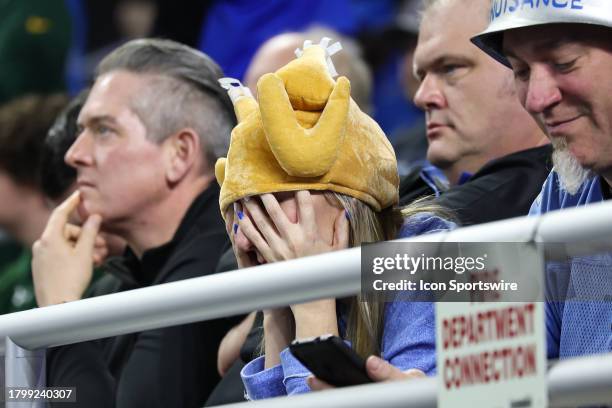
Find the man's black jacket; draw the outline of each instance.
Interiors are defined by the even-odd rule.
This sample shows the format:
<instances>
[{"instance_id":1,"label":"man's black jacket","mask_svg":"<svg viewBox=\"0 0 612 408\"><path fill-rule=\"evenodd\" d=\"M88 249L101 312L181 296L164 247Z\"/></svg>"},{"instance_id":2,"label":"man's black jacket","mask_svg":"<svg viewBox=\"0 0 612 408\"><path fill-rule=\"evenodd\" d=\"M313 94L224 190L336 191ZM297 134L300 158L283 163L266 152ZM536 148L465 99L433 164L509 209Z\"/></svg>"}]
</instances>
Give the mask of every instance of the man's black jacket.
<instances>
[{"instance_id":1,"label":"man's black jacket","mask_svg":"<svg viewBox=\"0 0 612 408\"><path fill-rule=\"evenodd\" d=\"M438 204L453 211L462 226L485 223L520 216L527 215L531 205L540 192L544 182L552 167L551 162L552 147L549 145L521 151L492 160L484 166L463 184L452 187L443 193L434 201ZM417 199L435 193L419 176L420 169L412 172L401 180L400 189L400 205L406 205Z\"/></svg>"},{"instance_id":2,"label":"man's black jacket","mask_svg":"<svg viewBox=\"0 0 612 408\"><path fill-rule=\"evenodd\" d=\"M238 323L240 319L228 318L158 329L49 349L47 356L48 386L76 386L77 403L70 406L91 408L104 407L201 407L219 379L216 367L218 346L228 329ZM140 260L129 250L121 257L108 262L105 266L112 275L101 280L92 292L95 296L208 275L214 272L219 258L228 245L226 231L218 209L218 187L215 183L200 195L190 207L170 243L146 251Z\"/></svg>"}]
</instances>

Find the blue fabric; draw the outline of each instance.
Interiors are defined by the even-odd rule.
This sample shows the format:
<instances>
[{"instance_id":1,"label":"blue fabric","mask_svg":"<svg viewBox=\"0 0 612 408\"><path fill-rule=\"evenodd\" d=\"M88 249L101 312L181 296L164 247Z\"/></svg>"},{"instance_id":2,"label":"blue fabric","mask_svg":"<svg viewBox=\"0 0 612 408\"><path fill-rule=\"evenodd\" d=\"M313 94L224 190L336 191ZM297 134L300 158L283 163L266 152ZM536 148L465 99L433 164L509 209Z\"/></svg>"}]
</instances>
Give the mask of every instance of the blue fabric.
<instances>
[{"instance_id":1,"label":"blue fabric","mask_svg":"<svg viewBox=\"0 0 612 408\"><path fill-rule=\"evenodd\" d=\"M416 124L423 116L423 111L418 108L406 97L404 89L401 85L399 79L401 76L401 66L404 56L403 52L398 50L373 72L372 101L374 107L373 112L373 119L379 124L386 135L397 135L397 131L403 127L408 128Z\"/></svg>"},{"instance_id":2,"label":"blue fabric","mask_svg":"<svg viewBox=\"0 0 612 408\"><path fill-rule=\"evenodd\" d=\"M381 348L383 358L401 370L417 368L429 375L436 375L435 336L435 323L434 304L427 302L413 302L400 301L387 303L385 307L385 318ZM305 379L312 374L286 349L280 353L281 365L264 370L264 357L259 357L246 365L241 373L248 399L253 400L277 396L304 393L310 391ZM422 213L407 219L400 231L399 238L405 238L422 234L449 230L455 228L455 224L451 223L429 213Z\"/></svg>"},{"instance_id":3,"label":"blue fabric","mask_svg":"<svg viewBox=\"0 0 612 408\"><path fill-rule=\"evenodd\" d=\"M461 185L464 184L470 180L473 175L472 173L466 172L462 172L457 183L457 185Z\"/></svg>"},{"instance_id":4,"label":"blue fabric","mask_svg":"<svg viewBox=\"0 0 612 408\"><path fill-rule=\"evenodd\" d=\"M549 175L544 184L541 192L535 200L529 212L530 215L537 215L560 209L583 206L589 204L603 201L603 197L601 187L601 182L598 176L585 181L576 194L572 195L568 193L560 187L559 180L557 173L553 171Z\"/></svg>"},{"instance_id":5,"label":"blue fabric","mask_svg":"<svg viewBox=\"0 0 612 408\"><path fill-rule=\"evenodd\" d=\"M85 42L88 28L85 10L85 6L82 0L64 0L71 17L72 27L72 42L66 64L66 81L68 92L71 96L75 96L83 89L87 86L86 71L84 62L85 50Z\"/></svg>"},{"instance_id":6,"label":"blue fabric","mask_svg":"<svg viewBox=\"0 0 612 408\"><path fill-rule=\"evenodd\" d=\"M397 12L397 0L378 0L374 1L370 0L349 0L353 14L358 22L361 30L366 30L370 31L384 28L393 23Z\"/></svg>"},{"instance_id":7,"label":"blue fabric","mask_svg":"<svg viewBox=\"0 0 612 408\"><path fill-rule=\"evenodd\" d=\"M326 26L348 35L355 33L358 28L357 16L352 13L352 8L349 0L326 1L322 0L267 0L259 3L250 0L215 1L208 11L200 38L199 48L213 58L220 65L227 76L242 79L252 57L261 44L273 36L289 31L301 31L314 24Z\"/></svg>"},{"instance_id":8,"label":"blue fabric","mask_svg":"<svg viewBox=\"0 0 612 408\"><path fill-rule=\"evenodd\" d=\"M608 254L594 254L589 256L574 257L568 263L550 262L546 264L546 308L547 354L550 359L575 357L582 355L612 352L612 298L612 256ZM557 173L552 172L547 179L540 194L536 199L530 211L530 215L537 215L564 208L577 207L604 201L601 186L603 181L598 176L585 181L576 194L571 195L560 187Z\"/></svg>"},{"instance_id":9,"label":"blue fabric","mask_svg":"<svg viewBox=\"0 0 612 408\"><path fill-rule=\"evenodd\" d=\"M438 168L428 163L427 165L423 166L419 174L422 180L434 191L435 197L439 197L442 192L449 188L449 184L448 180L442 171ZM444 186L444 190L440 188ZM417 234L411 234L414 235L419 235Z\"/></svg>"},{"instance_id":10,"label":"blue fabric","mask_svg":"<svg viewBox=\"0 0 612 408\"><path fill-rule=\"evenodd\" d=\"M282 365L278 365L268 369L264 369L265 365L265 356L261 356L251 361L242 369L241 374L242 379L245 386L245 390L247 398L253 400L269 398L288 394L282 381L284 374Z\"/></svg>"}]
</instances>

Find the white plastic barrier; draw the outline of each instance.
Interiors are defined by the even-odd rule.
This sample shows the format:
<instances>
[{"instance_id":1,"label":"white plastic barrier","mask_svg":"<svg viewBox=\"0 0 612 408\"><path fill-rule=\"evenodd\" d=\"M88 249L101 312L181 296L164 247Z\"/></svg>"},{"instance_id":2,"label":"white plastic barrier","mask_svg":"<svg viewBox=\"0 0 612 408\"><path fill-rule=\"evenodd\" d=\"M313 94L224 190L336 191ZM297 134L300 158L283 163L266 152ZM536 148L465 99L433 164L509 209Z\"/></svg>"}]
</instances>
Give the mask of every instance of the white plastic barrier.
<instances>
[{"instance_id":1,"label":"white plastic barrier","mask_svg":"<svg viewBox=\"0 0 612 408\"><path fill-rule=\"evenodd\" d=\"M0 316L0 337L9 338L17 347L32 350L204 320L307 301L319 298L355 295L360 291L360 248L341 251L279 263L268 264L252 268L161 285L28 311ZM574 254L591 252L596 244L598 248L612 248L612 202L550 213L540 217L524 217L460 229L447 233L434 234L413 238L408 241L505 242L517 242L534 241L572 244ZM12 370L20 370L18 361L6 359L7 378Z\"/></svg>"}]
</instances>

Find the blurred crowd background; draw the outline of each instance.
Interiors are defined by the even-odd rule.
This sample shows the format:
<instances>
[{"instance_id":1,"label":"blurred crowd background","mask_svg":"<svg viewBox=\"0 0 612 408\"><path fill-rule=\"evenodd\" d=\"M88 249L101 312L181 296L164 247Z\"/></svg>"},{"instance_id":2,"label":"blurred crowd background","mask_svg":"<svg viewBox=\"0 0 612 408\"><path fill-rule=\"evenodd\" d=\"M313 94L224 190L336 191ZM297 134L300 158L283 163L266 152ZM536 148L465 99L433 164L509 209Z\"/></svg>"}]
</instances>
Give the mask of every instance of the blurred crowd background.
<instances>
[{"instance_id":1,"label":"blurred crowd background","mask_svg":"<svg viewBox=\"0 0 612 408\"><path fill-rule=\"evenodd\" d=\"M400 173L406 174L412 166L423 165L427 146L423 113L411 103L416 87L412 72L412 57L418 33L418 0L82 0L0 0L0 107L7 113L0 118L0 125L6 138L17 139L14 135L21 134L20 140L4 140L7 164L21 163L22 169L9 169L12 176L23 169L23 186L43 191L50 182L44 179L44 161L50 161L54 172L68 172L66 179L72 181L74 170L63 166L62 157L54 157L53 149L63 152L67 146L51 146L51 152L41 151L42 142L55 117L69 100L91 85L95 67L102 58L121 44L136 38L155 37L173 39L201 50L218 62L227 76L238 78L252 87L261 74L275 70L293 58L293 49L301 47L305 38L317 43L324 35L341 41L345 51L332 57L340 73L348 76L353 84L353 94L358 103L375 118L396 148ZM20 193L13 179L0 182L0 196L5 191L0 213L0 259L3 272L0 277L0 313L19 311L35 306L29 269L31 240L26 232L14 233L24 225L22 214L31 220L32 209L28 208L26 196ZM42 218L49 216L37 202ZM302 33L298 35L278 36L285 33ZM16 202L8 196L21 198ZM18 225L7 227L12 222Z\"/></svg>"},{"instance_id":2,"label":"blurred crowd background","mask_svg":"<svg viewBox=\"0 0 612 408\"><path fill-rule=\"evenodd\" d=\"M128 40L144 37L160 37L172 39L197 48L208 54L220 64L227 76L243 79L248 66L257 49L268 39L280 33L302 31L314 28L328 28L355 40L371 72L373 84L371 98L373 115L392 141L399 139L398 135L422 120L421 113L411 102L410 87L411 66L410 51L415 47L418 18L416 11L418 1L411 0L117 0L1 0L0 8L0 102L4 103L24 93L66 91L74 96L89 83L96 65L104 55Z\"/></svg>"}]
</instances>

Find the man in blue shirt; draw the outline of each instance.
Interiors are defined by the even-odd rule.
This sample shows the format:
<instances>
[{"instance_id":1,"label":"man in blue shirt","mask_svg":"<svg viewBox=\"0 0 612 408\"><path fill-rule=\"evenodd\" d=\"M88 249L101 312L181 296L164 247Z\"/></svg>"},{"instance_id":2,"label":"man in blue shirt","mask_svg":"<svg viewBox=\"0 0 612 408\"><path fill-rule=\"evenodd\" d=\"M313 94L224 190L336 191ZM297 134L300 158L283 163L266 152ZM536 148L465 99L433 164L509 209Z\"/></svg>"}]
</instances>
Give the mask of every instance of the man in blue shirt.
<instances>
[{"instance_id":1,"label":"man in blue shirt","mask_svg":"<svg viewBox=\"0 0 612 408\"><path fill-rule=\"evenodd\" d=\"M609 40L612 33L612 3L608 0L581 0L531 3L517 7L514 3L495 0L490 15L491 23L485 32L474 38L473 42L498 61L512 69L514 73L516 90L523 105L546 131L554 147L553 159L554 169L545 182L541 193L532 206L530 214L541 214L558 209L576 207L609 199L612 179L612 73L609 68L612 63L612 44ZM572 258L567 265L552 264L547 267L548 283L547 326L548 358L560 358L612 351L612 305L609 300L612 289L612 257L609 253Z\"/></svg>"}]
</instances>

